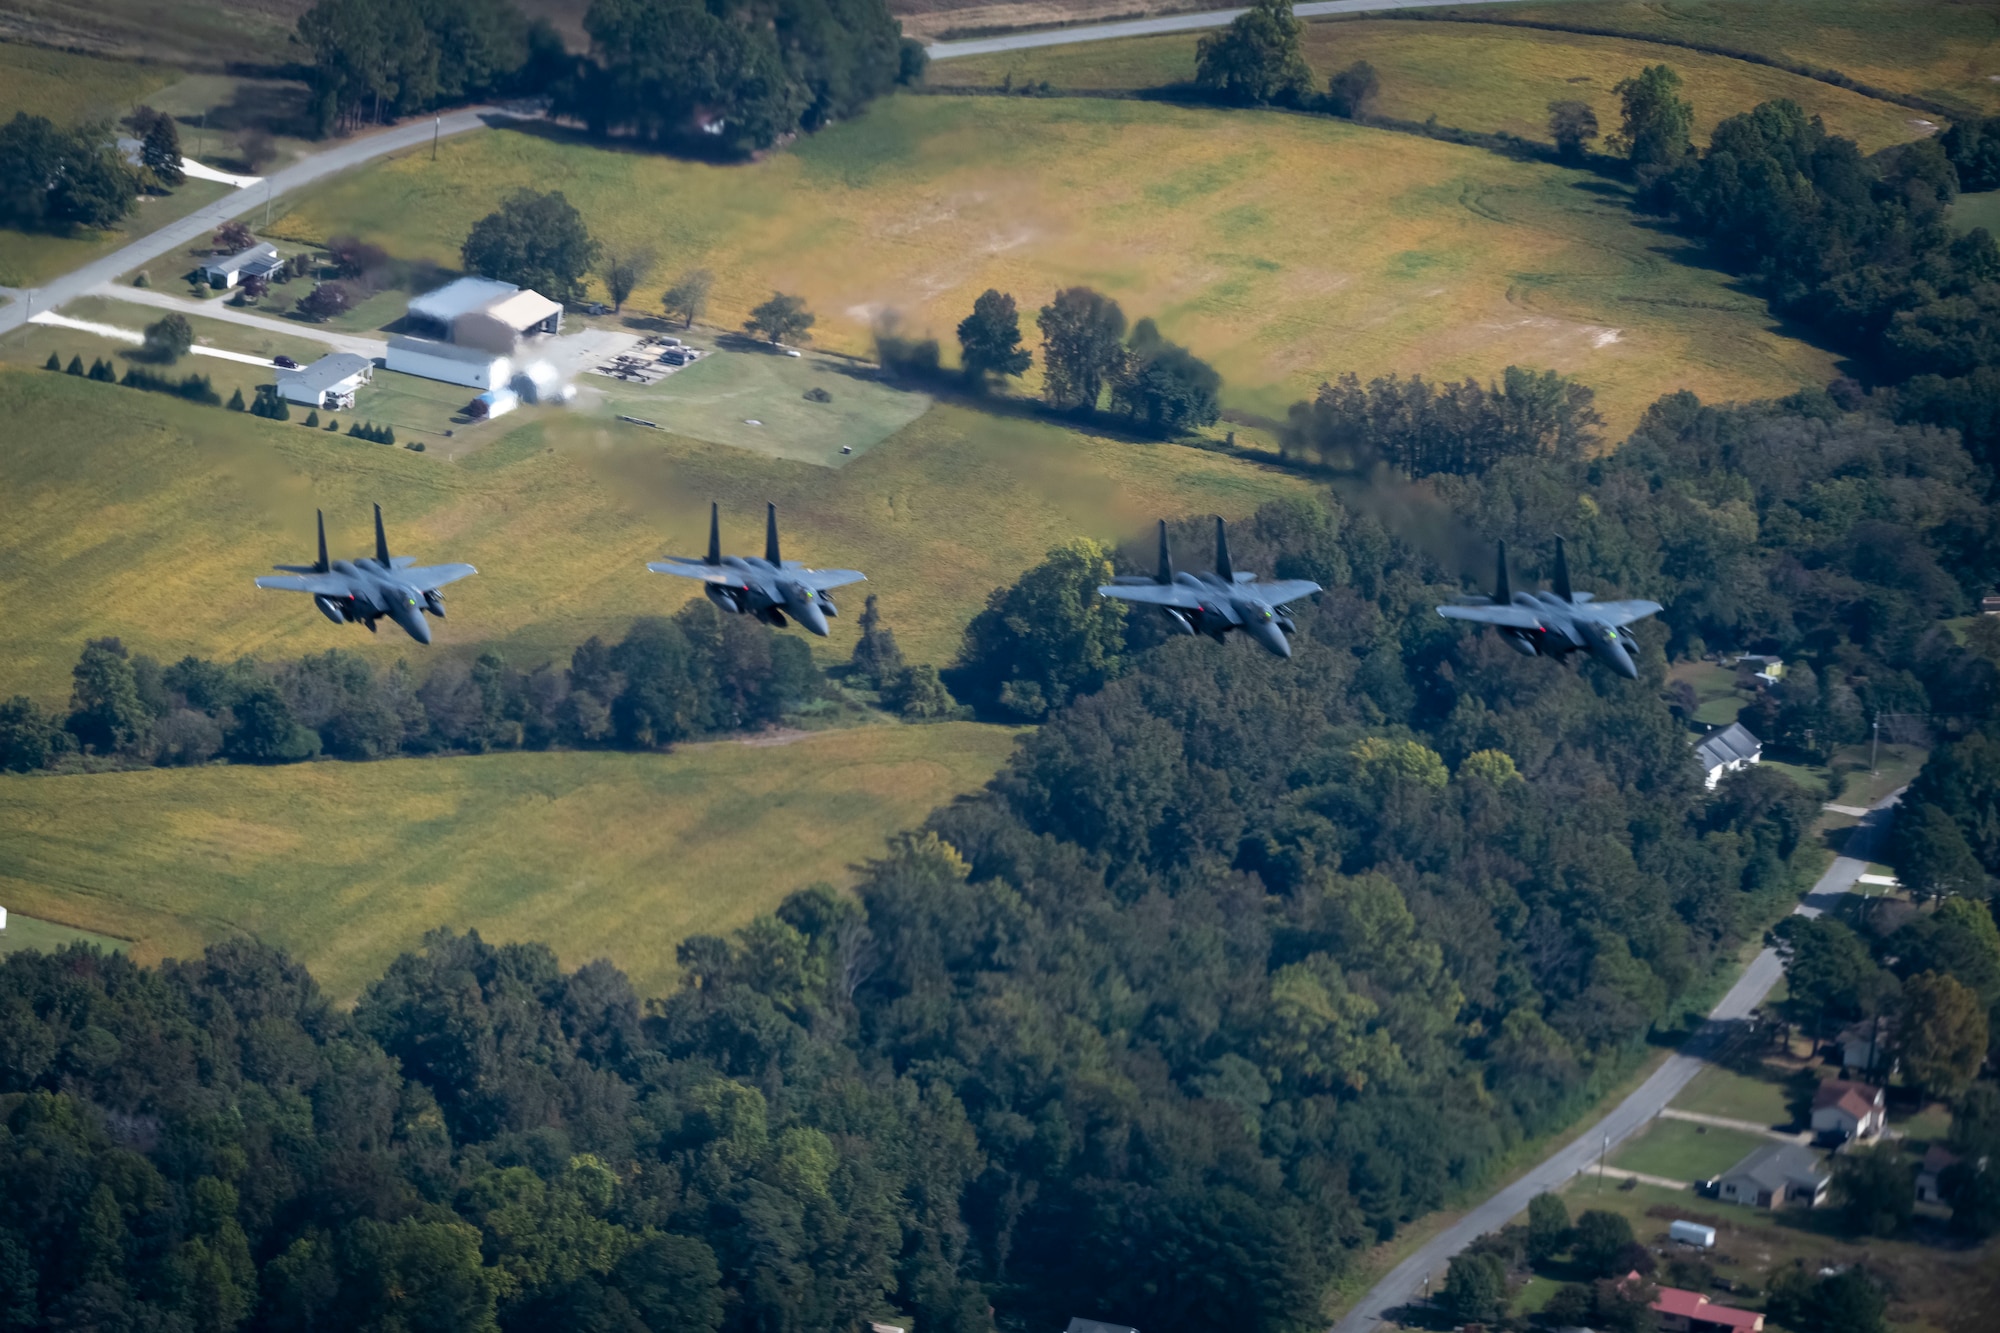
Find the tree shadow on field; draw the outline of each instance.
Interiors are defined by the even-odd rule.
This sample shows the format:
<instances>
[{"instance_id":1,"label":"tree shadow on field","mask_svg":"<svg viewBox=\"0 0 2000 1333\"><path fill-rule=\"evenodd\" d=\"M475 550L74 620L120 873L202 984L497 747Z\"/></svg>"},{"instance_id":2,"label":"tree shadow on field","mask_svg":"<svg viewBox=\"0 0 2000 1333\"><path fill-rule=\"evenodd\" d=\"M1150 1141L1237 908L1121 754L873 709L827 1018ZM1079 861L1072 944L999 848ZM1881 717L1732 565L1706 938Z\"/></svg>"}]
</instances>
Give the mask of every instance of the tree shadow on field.
<instances>
[{"instance_id":1,"label":"tree shadow on field","mask_svg":"<svg viewBox=\"0 0 2000 1333\"><path fill-rule=\"evenodd\" d=\"M723 165L738 165L753 162L758 155L729 148L708 136L691 136L661 141L627 137L595 135L582 126L566 123L546 116L536 119L488 118L488 124L494 128L539 138L564 148L590 148L602 151Z\"/></svg>"},{"instance_id":2,"label":"tree shadow on field","mask_svg":"<svg viewBox=\"0 0 2000 1333\"><path fill-rule=\"evenodd\" d=\"M245 80L235 86L230 102L210 108L203 114L177 116L177 121L188 129L201 128L225 134L262 130L274 135L309 138L316 128L310 116L310 92L304 83L278 80ZM250 164L238 161L233 164L244 170L250 170Z\"/></svg>"}]
</instances>

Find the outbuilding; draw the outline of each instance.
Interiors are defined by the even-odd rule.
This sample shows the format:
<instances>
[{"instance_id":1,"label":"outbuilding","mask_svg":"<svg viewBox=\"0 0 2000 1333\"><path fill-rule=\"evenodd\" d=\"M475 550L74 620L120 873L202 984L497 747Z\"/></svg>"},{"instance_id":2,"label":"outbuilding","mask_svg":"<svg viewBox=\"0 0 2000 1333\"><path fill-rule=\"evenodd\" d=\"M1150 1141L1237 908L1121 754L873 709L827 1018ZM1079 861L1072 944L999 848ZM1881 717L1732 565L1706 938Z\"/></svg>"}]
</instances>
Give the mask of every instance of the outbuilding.
<instances>
[{"instance_id":1,"label":"outbuilding","mask_svg":"<svg viewBox=\"0 0 2000 1333\"><path fill-rule=\"evenodd\" d=\"M413 298L407 304L406 317L413 333L445 341L454 341L457 322L462 316L509 297L521 289L514 284L488 278L470 276L457 279L442 287Z\"/></svg>"},{"instance_id":2,"label":"outbuilding","mask_svg":"<svg viewBox=\"0 0 2000 1333\"><path fill-rule=\"evenodd\" d=\"M199 269L202 278L211 288L221 290L237 286L244 278L253 276L268 278L282 266L283 262L275 246L267 243L259 243L235 254L207 262Z\"/></svg>"},{"instance_id":3,"label":"outbuilding","mask_svg":"<svg viewBox=\"0 0 2000 1333\"><path fill-rule=\"evenodd\" d=\"M483 349L464 347L451 343L399 335L390 339L385 365L392 371L483 390L505 386L512 375L512 362L508 356Z\"/></svg>"},{"instance_id":4,"label":"outbuilding","mask_svg":"<svg viewBox=\"0 0 2000 1333\"><path fill-rule=\"evenodd\" d=\"M1675 1220L1670 1223L1669 1232L1670 1239L1678 1243L1711 1250L1715 1246L1716 1234L1715 1227L1684 1220Z\"/></svg>"},{"instance_id":5,"label":"outbuilding","mask_svg":"<svg viewBox=\"0 0 2000 1333\"><path fill-rule=\"evenodd\" d=\"M518 290L510 294L463 313L455 321L452 338L457 343L511 354L524 339L542 335L554 335L560 332L563 310L560 304L532 290Z\"/></svg>"},{"instance_id":6,"label":"outbuilding","mask_svg":"<svg viewBox=\"0 0 2000 1333\"><path fill-rule=\"evenodd\" d=\"M358 387L371 381L374 364L371 359L354 353L335 352L299 369L279 369L276 376L277 393L286 400L313 408L352 409Z\"/></svg>"},{"instance_id":7,"label":"outbuilding","mask_svg":"<svg viewBox=\"0 0 2000 1333\"><path fill-rule=\"evenodd\" d=\"M467 407L467 415L474 420L491 420L514 410L520 406L520 397L512 390L501 386L480 395Z\"/></svg>"}]
</instances>

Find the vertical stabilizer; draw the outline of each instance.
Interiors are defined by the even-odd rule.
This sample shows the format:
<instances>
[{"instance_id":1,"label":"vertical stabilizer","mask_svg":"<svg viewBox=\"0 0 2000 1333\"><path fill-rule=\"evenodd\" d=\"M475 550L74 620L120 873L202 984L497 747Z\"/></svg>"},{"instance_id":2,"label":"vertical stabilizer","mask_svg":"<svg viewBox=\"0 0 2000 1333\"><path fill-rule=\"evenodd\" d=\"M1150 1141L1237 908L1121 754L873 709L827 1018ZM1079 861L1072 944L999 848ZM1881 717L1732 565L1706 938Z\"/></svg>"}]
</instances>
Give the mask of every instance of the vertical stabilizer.
<instances>
[{"instance_id":1,"label":"vertical stabilizer","mask_svg":"<svg viewBox=\"0 0 2000 1333\"><path fill-rule=\"evenodd\" d=\"M711 566L721 565L721 557L719 537L719 505L715 502L711 502L711 524L706 558L706 563Z\"/></svg>"},{"instance_id":2,"label":"vertical stabilizer","mask_svg":"<svg viewBox=\"0 0 2000 1333\"><path fill-rule=\"evenodd\" d=\"M1163 585L1170 584L1174 581L1174 572L1169 547L1166 522L1162 518L1158 526L1158 562L1156 576L1156 582Z\"/></svg>"},{"instance_id":3,"label":"vertical stabilizer","mask_svg":"<svg viewBox=\"0 0 2000 1333\"><path fill-rule=\"evenodd\" d=\"M1555 542L1556 551L1553 593L1566 602L1573 602L1573 597L1569 571L1566 558L1565 545L1562 538L1556 537Z\"/></svg>"},{"instance_id":4,"label":"vertical stabilizer","mask_svg":"<svg viewBox=\"0 0 2000 1333\"><path fill-rule=\"evenodd\" d=\"M1497 605L1511 605L1512 595L1504 541L1498 544L1496 584L1493 599Z\"/></svg>"},{"instance_id":5,"label":"vertical stabilizer","mask_svg":"<svg viewBox=\"0 0 2000 1333\"><path fill-rule=\"evenodd\" d=\"M1225 523L1222 518L1216 517L1216 561L1215 572L1220 579L1226 583L1232 583L1235 579L1227 544Z\"/></svg>"},{"instance_id":6,"label":"vertical stabilizer","mask_svg":"<svg viewBox=\"0 0 2000 1333\"><path fill-rule=\"evenodd\" d=\"M391 559L385 533L380 503L374 505L374 516L376 547L375 556L378 563L385 569L391 565Z\"/></svg>"},{"instance_id":7,"label":"vertical stabilizer","mask_svg":"<svg viewBox=\"0 0 2000 1333\"><path fill-rule=\"evenodd\" d=\"M782 566L775 504L767 502L767 526L765 560L774 566Z\"/></svg>"},{"instance_id":8,"label":"vertical stabilizer","mask_svg":"<svg viewBox=\"0 0 2000 1333\"><path fill-rule=\"evenodd\" d=\"M314 572L325 573L330 571L330 564L325 533L323 511L316 511L318 534L318 554Z\"/></svg>"}]
</instances>

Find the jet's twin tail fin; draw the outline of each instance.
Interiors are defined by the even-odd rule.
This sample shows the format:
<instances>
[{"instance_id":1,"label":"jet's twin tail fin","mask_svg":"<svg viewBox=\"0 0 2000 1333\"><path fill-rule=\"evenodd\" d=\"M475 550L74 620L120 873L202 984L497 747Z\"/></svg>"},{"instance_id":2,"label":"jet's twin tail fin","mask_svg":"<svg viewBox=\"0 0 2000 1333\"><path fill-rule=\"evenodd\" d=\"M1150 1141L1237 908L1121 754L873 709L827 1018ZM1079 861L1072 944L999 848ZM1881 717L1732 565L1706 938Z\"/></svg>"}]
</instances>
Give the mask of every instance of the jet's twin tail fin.
<instances>
[{"instance_id":1,"label":"jet's twin tail fin","mask_svg":"<svg viewBox=\"0 0 2000 1333\"><path fill-rule=\"evenodd\" d=\"M1511 605L1512 599L1511 586L1504 542L1498 542L1498 548L1496 581L1493 601L1499 605Z\"/></svg>"},{"instance_id":2,"label":"jet's twin tail fin","mask_svg":"<svg viewBox=\"0 0 2000 1333\"><path fill-rule=\"evenodd\" d=\"M1158 525L1158 563L1155 581L1163 586L1174 582L1174 571L1169 547L1166 522L1163 518Z\"/></svg>"},{"instance_id":3,"label":"jet's twin tail fin","mask_svg":"<svg viewBox=\"0 0 2000 1333\"><path fill-rule=\"evenodd\" d=\"M316 511L318 535L318 550L317 561L312 572L319 573L330 573L330 564L325 533L323 511Z\"/></svg>"},{"instance_id":4,"label":"jet's twin tail fin","mask_svg":"<svg viewBox=\"0 0 2000 1333\"><path fill-rule=\"evenodd\" d=\"M778 528L774 503L767 502L767 526L765 560L773 566L782 566Z\"/></svg>"},{"instance_id":5,"label":"jet's twin tail fin","mask_svg":"<svg viewBox=\"0 0 2000 1333\"><path fill-rule=\"evenodd\" d=\"M1555 541L1555 567L1552 591L1565 602L1574 602L1564 542L1560 536Z\"/></svg>"},{"instance_id":6,"label":"jet's twin tail fin","mask_svg":"<svg viewBox=\"0 0 2000 1333\"><path fill-rule=\"evenodd\" d=\"M1233 583L1235 579L1227 543L1225 521L1218 516L1216 520L1216 558L1215 573L1224 583Z\"/></svg>"},{"instance_id":7,"label":"jet's twin tail fin","mask_svg":"<svg viewBox=\"0 0 2000 1333\"><path fill-rule=\"evenodd\" d=\"M711 502L711 522L708 547L704 563L713 566L721 565L721 556L719 536L719 505L715 502Z\"/></svg>"},{"instance_id":8,"label":"jet's twin tail fin","mask_svg":"<svg viewBox=\"0 0 2000 1333\"><path fill-rule=\"evenodd\" d=\"M386 538L380 503L374 505L374 516L376 547L375 559L385 570L391 566L391 559ZM322 545L322 558L324 558L324 549Z\"/></svg>"}]
</instances>

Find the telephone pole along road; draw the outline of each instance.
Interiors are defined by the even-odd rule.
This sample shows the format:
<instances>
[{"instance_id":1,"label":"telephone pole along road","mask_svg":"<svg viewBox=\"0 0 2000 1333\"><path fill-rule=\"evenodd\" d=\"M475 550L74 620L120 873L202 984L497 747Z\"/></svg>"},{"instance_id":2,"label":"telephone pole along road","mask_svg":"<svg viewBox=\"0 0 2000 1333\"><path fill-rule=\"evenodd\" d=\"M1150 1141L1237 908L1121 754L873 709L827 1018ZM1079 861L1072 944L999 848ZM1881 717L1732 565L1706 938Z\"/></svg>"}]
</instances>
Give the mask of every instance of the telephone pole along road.
<instances>
[{"instance_id":1,"label":"telephone pole along road","mask_svg":"<svg viewBox=\"0 0 2000 1333\"><path fill-rule=\"evenodd\" d=\"M1333 1327L1332 1333L1372 1333L1392 1310L1415 1302L1426 1285L1441 1287L1449 1260L1481 1236L1497 1230L1526 1209L1534 1195L1557 1191L1571 1178L1595 1165L1603 1154L1641 1130L1691 1082L1734 1025L1749 1017L1783 975L1782 963L1775 949L1762 949L1708 1017L1702 1028L1624 1101L1575 1140L1482 1203L1400 1263ZM1794 912L1811 917L1820 916L1855 886L1892 815L1900 790L1876 803L1850 836L1846 847Z\"/></svg>"},{"instance_id":2,"label":"telephone pole along road","mask_svg":"<svg viewBox=\"0 0 2000 1333\"><path fill-rule=\"evenodd\" d=\"M937 41L925 49L933 62L952 58L1131 37L1158 35L1226 27L1247 9L1228 9L1069 27L957 41ZM1505 3L1509 0L1310 0L1293 5L1295 15L1303 19L1335 15L1478 4Z\"/></svg>"},{"instance_id":3,"label":"telephone pole along road","mask_svg":"<svg viewBox=\"0 0 2000 1333\"><path fill-rule=\"evenodd\" d=\"M0 310L0 335L24 325L33 313L52 310L168 252L189 245L231 219L248 214L287 193L391 153L428 144L437 136L450 136L489 125L498 119L517 119L518 113L491 106L478 106L442 114L427 125L420 119L347 141L309 155L266 178L262 186L238 190L38 288L18 290L13 301Z\"/></svg>"}]
</instances>

